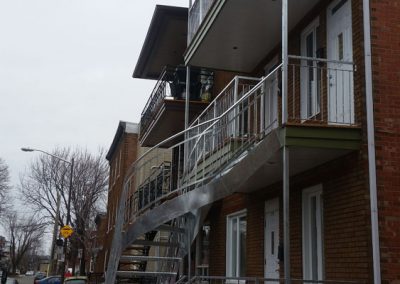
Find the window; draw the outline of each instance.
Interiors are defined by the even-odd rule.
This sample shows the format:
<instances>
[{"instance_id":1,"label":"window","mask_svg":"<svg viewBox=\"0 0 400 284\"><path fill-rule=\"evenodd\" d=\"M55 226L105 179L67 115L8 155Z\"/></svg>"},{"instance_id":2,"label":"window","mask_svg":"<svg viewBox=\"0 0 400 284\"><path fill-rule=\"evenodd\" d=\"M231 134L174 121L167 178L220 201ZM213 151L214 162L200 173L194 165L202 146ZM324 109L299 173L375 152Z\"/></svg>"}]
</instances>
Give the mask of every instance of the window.
<instances>
[{"instance_id":1,"label":"window","mask_svg":"<svg viewBox=\"0 0 400 284\"><path fill-rule=\"evenodd\" d=\"M323 219L322 185L318 185L304 190L303 193L303 263L303 274L305 280L323 280L323 244L322 235Z\"/></svg>"},{"instance_id":2,"label":"window","mask_svg":"<svg viewBox=\"0 0 400 284\"><path fill-rule=\"evenodd\" d=\"M247 212L243 211L234 214L227 217L227 229L226 260L226 273L228 277L241 277L245 276L246 258L246 232L247 228L246 213Z\"/></svg>"},{"instance_id":3,"label":"window","mask_svg":"<svg viewBox=\"0 0 400 284\"><path fill-rule=\"evenodd\" d=\"M320 112L320 79L321 75L318 69L317 60L303 59L301 63L301 119L308 119L316 115ZM301 39L301 53L302 57L313 58L317 58L317 41L318 43L317 34L319 23L319 19L317 18L302 32Z\"/></svg>"}]
</instances>

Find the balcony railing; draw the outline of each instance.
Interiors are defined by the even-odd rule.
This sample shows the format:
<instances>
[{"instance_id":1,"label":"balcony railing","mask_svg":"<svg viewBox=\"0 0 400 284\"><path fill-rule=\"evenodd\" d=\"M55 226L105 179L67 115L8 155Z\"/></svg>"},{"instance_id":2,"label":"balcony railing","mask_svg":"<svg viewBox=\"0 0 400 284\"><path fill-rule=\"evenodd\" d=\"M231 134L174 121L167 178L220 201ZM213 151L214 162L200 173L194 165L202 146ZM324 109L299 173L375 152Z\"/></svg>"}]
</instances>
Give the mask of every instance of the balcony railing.
<instances>
[{"instance_id":1,"label":"balcony railing","mask_svg":"<svg viewBox=\"0 0 400 284\"><path fill-rule=\"evenodd\" d=\"M353 62L338 61L319 58L313 58L297 56L289 56L290 60L288 68L288 117L290 122L298 122L304 124L310 123L311 124L356 125L357 123L355 112L354 99L354 85L353 81L355 69Z\"/></svg>"},{"instance_id":2,"label":"balcony railing","mask_svg":"<svg viewBox=\"0 0 400 284\"><path fill-rule=\"evenodd\" d=\"M185 100L186 80L186 68L181 66L177 67L166 66L163 70L147 102L141 115L141 134L145 133L156 117L165 100ZM201 95L205 92L211 92L213 85L213 72L203 69L191 68L190 99L192 101L198 101L202 100Z\"/></svg>"},{"instance_id":3,"label":"balcony railing","mask_svg":"<svg viewBox=\"0 0 400 284\"><path fill-rule=\"evenodd\" d=\"M212 5L215 0L195 0L191 7L189 9L189 27L188 38L189 42L191 41L196 33L202 22Z\"/></svg>"},{"instance_id":4,"label":"balcony railing","mask_svg":"<svg viewBox=\"0 0 400 284\"><path fill-rule=\"evenodd\" d=\"M120 203L118 213L126 218L119 217L116 227L126 227L133 223L145 213L166 202L209 183L213 178L226 171L247 155L247 153L274 129L283 125L281 120L282 114L282 105L280 76L282 64L278 64L267 76L259 79L238 77L234 79L234 88L228 86L209 108L204 111L192 126L170 137L151 148L132 164L125 178L121 200L127 200ZM306 125L334 125L351 126L356 125L356 117L354 109L354 89L353 78L355 68L351 62L341 62L322 59L291 56L288 72L288 107L287 111L288 123L296 123ZM209 112L225 99L231 103L220 107L216 113ZM238 95L238 99L232 99L230 88ZM316 282L301 280L300 284ZM239 89L242 84L244 92L240 95Z\"/></svg>"},{"instance_id":5,"label":"balcony railing","mask_svg":"<svg viewBox=\"0 0 400 284\"><path fill-rule=\"evenodd\" d=\"M157 204L198 187L207 182L218 173L243 154L253 145L262 139L281 124L282 106L280 87L280 64L266 76L262 78L235 77L227 86L193 123L188 129L170 137L152 148L131 167L130 177L135 177L136 187L140 189L135 192L135 204L130 211L130 219L136 217ZM295 123L303 125L336 125L351 126L356 125L356 119L354 107L354 94L353 79L354 67L351 62L340 62L323 59L292 56L288 68L288 123ZM162 177L157 176L157 182L153 182L148 178L153 174L143 174L144 172L151 173L158 168L163 167ZM159 149L162 145L173 141L181 141L166 149ZM167 168L163 161L171 161Z\"/></svg>"}]
</instances>

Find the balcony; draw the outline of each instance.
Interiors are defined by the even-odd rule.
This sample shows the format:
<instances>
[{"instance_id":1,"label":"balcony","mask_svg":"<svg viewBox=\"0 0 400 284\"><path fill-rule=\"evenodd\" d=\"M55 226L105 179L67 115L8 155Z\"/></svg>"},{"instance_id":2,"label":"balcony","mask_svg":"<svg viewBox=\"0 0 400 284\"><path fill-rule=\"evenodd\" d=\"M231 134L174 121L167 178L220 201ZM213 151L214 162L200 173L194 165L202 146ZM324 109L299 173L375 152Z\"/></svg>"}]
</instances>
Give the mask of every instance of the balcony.
<instances>
[{"instance_id":1,"label":"balcony","mask_svg":"<svg viewBox=\"0 0 400 284\"><path fill-rule=\"evenodd\" d=\"M189 42L191 41L196 33L215 0L195 0L191 7L189 9L189 27L188 38Z\"/></svg>"},{"instance_id":2,"label":"balcony","mask_svg":"<svg viewBox=\"0 0 400 284\"><path fill-rule=\"evenodd\" d=\"M130 176L135 178L138 190L135 194L135 209L130 212L130 219L134 220L153 208L187 193L204 187L224 171L228 171L231 180L227 181L235 191L252 191L269 185L282 179L282 147L286 146L291 147L290 170L292 176L359 149L360 139L360 129L354 105L354 87L353 80L355 67L352 62L338 61L316 58L290 56L288 68L287 121L282 123L283 104L281 94L281 63L265 77L259 78L236 76L186 130L171 136L162 143L160 148L152 148L135 163L131 170ZM237 178L248 176L240 185L235 185ZM260 172L264 178L259 178Z\"/></svg>"},{"instance_id":3,"label":"balcony","mask_svg":"<svg viewBox=\"0 0 400 284\"><path fill-rule=\"evenodd\" d=\"M294 176L354 151L359 150L361 139L358 112L354 105L354 64L350 62L295 56L290 56L288 71L288 88L287 97L281 97L281 64L277 65L266 77L258 78L236 76L199 116L188 129L171 136L161 144L164 148L151 148L132 165L125 179L124 194L128 194L131 182L136 182L138 191L134 192L134 206L120 202L119 215L126 217L117 226L126 227L121 242L122 249L149 231L155 230L166 224L172 224L180 218L187 219L191 212L196 212L196 222L182 224L191 230L192 236L196 236L195 228L200 228L196 225L207 212L207 205L237 192L248 193L282 181L284 160L282 152L284 147L290 147L289 168L289 175ZM164 276L173 273L175 278L176 271L163 271ZM188 252L182 249L178 252L183 254ZM110 258L110 263L116 260Z\"/></svg>"},{"instance_id":4,"label":"balcony","mask_svg":"<svg viewBox=\"0 0 400 284\"><path fill-rule=\"evenodd\" d=\"M203 5L210 8L207 13L189 13L189 22L201 23L193 26L191 39L185 53L185 64L204 67L212 69L219 69L237 72L251 73L267 54L281 43L282 1L274 1L254 0L245 2L238 0L214 0L212 5ZM288 15L288 25L289 33L321 0L289 0ZM193 5L194 11L199 10L197 2L202 2L198 0Z\"/></svg>"},{"instance_id":5,"label":"balcony","mask_svg":"<svg viewBox=\"0 0 400 284\"><path fill-rule=\"evenodd\" d=\"M184 122L186 87L186 69L183 67L169 67L165 67L150 96L141 115L140 141L142 146L149 147L157 144L172 135L180 131L184 128ZM202 69L191 68L190 96L189 109L189 119L192 119L200 113L209 103L213 85L213 72Z\"/></svg>"}]
</instances>

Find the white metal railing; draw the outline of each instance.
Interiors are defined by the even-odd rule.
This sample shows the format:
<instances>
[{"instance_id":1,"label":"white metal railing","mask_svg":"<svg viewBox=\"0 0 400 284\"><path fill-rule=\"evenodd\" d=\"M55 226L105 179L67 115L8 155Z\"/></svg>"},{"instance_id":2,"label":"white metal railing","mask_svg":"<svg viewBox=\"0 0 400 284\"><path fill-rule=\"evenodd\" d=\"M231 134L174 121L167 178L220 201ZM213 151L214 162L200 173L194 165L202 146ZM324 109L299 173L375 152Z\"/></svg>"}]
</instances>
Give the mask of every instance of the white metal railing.
<instances>
[{"instance_id":1,"label":"white metal railing","mask_svg":"<svg viewBox=\"0 0 400 284\"><path fill-rule=\"evenodd\" d=\"M145 134L154 121L165 100L185 100L185 95L186 83L185 79L186 73L186 68L182 66L165 66L162 71L158 80L141 114L141 119L140 123L141 135ZM191 69L192 77L191 84L197 86L197 90L192 85L190 98L191 101L201 101L201 95L203 91L212 89L213 83L213 72L212 72L203 68L193 68Z\"/></svg>"},{"instance_id":2,"label":"white metal railing","mask_svg":"<svg viewBox=\"0 0 400 284\"><path fill-rule=\"evenodd\" d=\"M354 102L354 79L355 65L351 62L296 56L289 56L290 60L288 67L288 119L293 122L308 123L347 125L356 125L357 123Z\"/></svg>"},{"instance_id":3,"label":"white metal railing","mask_svg":"<svg viewBox=\"0 0 400 284\"><path fill-rule=\"evenodd\" d=\"M264 112L259 111L262 106L262 96L265 82L277 73L280 67L279 65L273 72L263 79L247 78L245 80L260 81L256 84L239 84L239 78L234 80L237 99L233 99L232 104L220 108L219 114L208 120L203 122L198 121L188 129L170 137L144 153L131 167L125 181L125 189L129 196L126 208L126 223L131 223L144 212L171 198L191 190L205 183L236 157L240 155L253 144L260 140L265 133L264 124L260 123L263 119ZM162 149L163 145L170 143L172 141L181 141L166 149ZM196 149L189 155L185 154L185 149ZM242 86L244 92L240 92L238 86ZM219 96L217 103L224 97ZM206 144L208 148L205 152Z\"/></svg>"},{"instance_id":4,"label":"white metal railing","mask_svg":"<svg viewBox=\"0 0 400 284\"><path fill-rule=\"evenodd\" d=\"M209 182L212 178L233 166L235 162L245 156L249 150L273 130L280 125L281 110L280 85L280 70L283 64L280 64L266 76L260 79L251 78L252 82L237 99L232 99L229 85L211 105L189 128L166 139L148 150L135 161L129 169L124 181L124 187L121 196L127 196L125 203L120 203L120 210L125 212L124 218L119 217L117 224L122 221L125 229L144 213L164 202L184 194ZM354 115L354 120L346 121L337 115L332 119L332 113L339 113L346 101L344 97L348 95L353 97L353 77L354 67L351 62L336 62L322 59L298 57L292 56L289 66L288 87L288 122L334 124L350 126L355 124L355 113L350 104L350 109L349 113ZM301 97L308 93L311 103L305 104L316 114L308 117L303 117L301 107L304 103ZM307 73L307 85L311 91L303 93L302 80ZM232 104L222 104L215 113L209 111L225 99ZM239 93L236 82L235 92ZM329 113L327 107L331 108Z\"/></svg>"},{"instance_id":5,"label":"white metal railing","mask_svg":"<svg viewBox=\"0 0 400 284\"><path fill-rule=\"evenodd\" d=\"M175 196L191 190L203 184L218 173L232 161L244 153L273 129L279 126L281 114L280 105L280 64L269 74L261 79L248 77L235 77L193 123L188 129L171 137L152 148L133 165L130 177L135 177L136 191L131 193L129 220L162 202ZM353 97L353 76L354 68L353 63L306 57L291 56L288 71L288 122L292 123L313 124L356 125ZM172 141L181 141L165 150L158 148ZM151 173L161 167L163 172ZM170 161L166 169L166 161Z\"/></svg>"},{"instance_id":6,"label":"white metal railing","mask_svg":"<svg viewBox=\"0 0 400 284\"><path fill-rule=\"evenodd\" d=\"M188 37L189 43L193 38L194 36L201 24L207 13L215 0L195 0L191 7L189 7L189 28Z\"/></svg>"}]
</instances>

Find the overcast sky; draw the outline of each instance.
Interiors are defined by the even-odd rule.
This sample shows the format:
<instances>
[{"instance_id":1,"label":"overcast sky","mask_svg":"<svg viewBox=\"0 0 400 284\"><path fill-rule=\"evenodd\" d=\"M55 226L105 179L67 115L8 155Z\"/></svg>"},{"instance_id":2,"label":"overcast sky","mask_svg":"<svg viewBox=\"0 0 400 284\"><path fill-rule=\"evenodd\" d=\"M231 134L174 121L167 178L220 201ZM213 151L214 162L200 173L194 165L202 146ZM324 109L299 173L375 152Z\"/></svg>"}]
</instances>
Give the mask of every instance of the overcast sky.
<instances>
[{"instance_id":1,"label":"overcast sky","mask_svg":"<svg viewBox=\"0 0 400 284\"><path fill-rule=\"evenodd\" d=\"M20 147L29 146L51 151L57 146L81 146L94 151L100 146L109 147L120 119L138 123L141 111L155 83L154 81L134 79L131 76L139 55L156 4L165 4L179 6L187 6L187 0L156 0L0 0L0 138L1 144L0 155L9 165L13 183L18 182L18 176L35 153L25 153L20 151Z\"/></svg>"},{"instance_id":2,"label":"overcast sky","mask_svg":"<svg viewBox=\"0 0 400 284\"><path fill-rule=\"evenodd\" d=\"M94 152L100 147L109 148L116 130L119 120L138 122L143 107L155 83L154 81L134 79L131 76L139 55L156 4L187 6L188 0L14 0L0 0L0 155L9 166L13 186L18 185L19 175L37 153L20 152L20 147L26 146L51 151L56 147L73 146L85 147Z\"/></svg>"}]
</instances>

